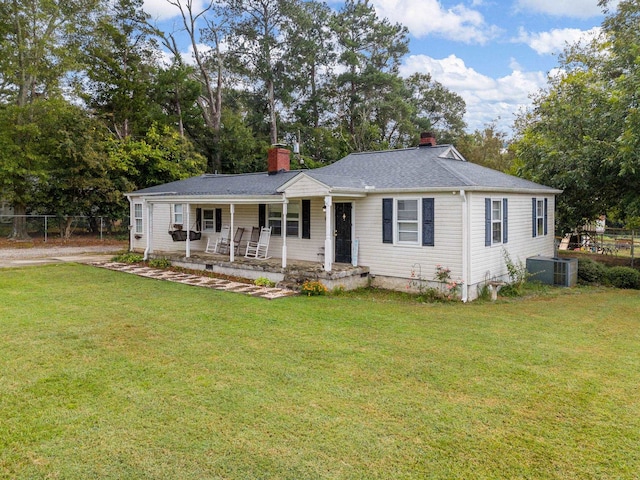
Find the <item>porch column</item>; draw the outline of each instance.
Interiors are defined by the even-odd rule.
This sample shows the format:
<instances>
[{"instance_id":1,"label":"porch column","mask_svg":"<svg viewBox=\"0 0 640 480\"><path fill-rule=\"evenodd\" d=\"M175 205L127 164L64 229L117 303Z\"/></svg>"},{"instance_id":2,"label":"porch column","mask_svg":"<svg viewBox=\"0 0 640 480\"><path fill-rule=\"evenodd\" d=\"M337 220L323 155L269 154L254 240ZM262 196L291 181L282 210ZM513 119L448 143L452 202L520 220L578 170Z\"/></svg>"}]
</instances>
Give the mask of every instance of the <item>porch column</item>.
<instances>
[{"instance_id":1,"label":"porch column","mask_svg":"<svg viewBox=\"0 0 640 480\"><path fill-rule=\"evenodd\" d=\"M153 247L152 243L153 223L153 204L143 200L143 202L146 207L147 226L146 237L146 245L143 257L144 260L148 260L148 256L151 251Z\"/></svg>"},{"instance_id":2,"label":"porch column","mask_svg":"<svg viewBox=\"0 0 640 480\"><path fill-rule=\"evenodd\" d=\"M185 250L185 254L186 258L190 258L190 232L189 228L190 224L190 205L188 202L186 205L186 212L185 216L186 220L185 222L187 233L186 241L185 246L186 246Z\"/></svg>"},{"instance_id":3,"label":"porch column","mask_svg":"<svg viewBox=\"0 0 640 480\"><path fill-rule=\"evenodd\" d=\"M234 230L234 222L235 208L235 204L231 203L230 206L230 243L229 241L230 249L230 262L235 262L235 244L234 239L235 235Z\"/></svg>"},{"instance_id":4,"label":"porch column","mask_svg":"<svg viewBox=\"0 0 640 480\"><path fill-rule=\"evenodd\" d=\"M287 264L287 247L286 243L287 233L287 220L288 204L288 200L284 199L282 211L281 229L282 241L282 268L286 268Z\"/></svg>"},{"instance_id":5,"label":"porch column","mask_svg":"<svg viewBox=\"0 0 640 480\"><path fill-rule=\"evenodd\" d=\"M324 201L325 209L325 227L324 258L324 270L328 272L332 271L332 264L334 255L333 252L333 232L331 227L332 211L332 196L325 196Z\"/></svg>"}]
</instances>

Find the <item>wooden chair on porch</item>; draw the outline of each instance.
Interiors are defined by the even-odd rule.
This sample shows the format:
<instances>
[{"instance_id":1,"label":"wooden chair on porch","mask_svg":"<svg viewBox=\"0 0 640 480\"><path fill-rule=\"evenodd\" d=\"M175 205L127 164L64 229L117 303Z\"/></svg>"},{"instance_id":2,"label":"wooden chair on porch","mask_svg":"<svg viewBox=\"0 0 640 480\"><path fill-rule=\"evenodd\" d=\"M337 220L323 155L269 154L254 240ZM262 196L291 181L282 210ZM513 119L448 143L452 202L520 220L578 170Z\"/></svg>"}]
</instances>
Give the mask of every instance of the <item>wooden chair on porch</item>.
<instances>
[{"instance_id":1,"label":"wooden chair on porch","mask_svg":"<svg viewBox=\"0 0 640 480\"><path fill-rule=\"evenodd\" d=\"M220 253L219 249L221 245L225 244L228 245L229 243L230 228L229 225L223 225L220 234L216 239L208 238L207 245L205 249L205 253Z\"/></svg>"},{"instance_id":2,"label":"wooden chair on porch","mask_svg":"<svg viewBox=\"0 0 640 480\"><path fill-rule=\"evenodd\" d=\"M271 232L271 227L264 227L260 230L260 234L257 242L252 242L250 241L247 245L245 256L246 258L265 259L269 258L268 255L268 250Z\"/></svg>"},{"instance_id":3,"label":"wooden chair on porch","mask_svg":"<svg viewBox=\"0 0 640 480\"><path fill-rule=\"evenodd\" d=\"M243 227L238 227L233 237L234 253L237 254L239 249L240 243L241 243L245 228ZM230 252L231 245L229 241L228 240L226 244L222 243L218 249L218 253L225 254L229 254Z\"/></svg>"}]
</instances>

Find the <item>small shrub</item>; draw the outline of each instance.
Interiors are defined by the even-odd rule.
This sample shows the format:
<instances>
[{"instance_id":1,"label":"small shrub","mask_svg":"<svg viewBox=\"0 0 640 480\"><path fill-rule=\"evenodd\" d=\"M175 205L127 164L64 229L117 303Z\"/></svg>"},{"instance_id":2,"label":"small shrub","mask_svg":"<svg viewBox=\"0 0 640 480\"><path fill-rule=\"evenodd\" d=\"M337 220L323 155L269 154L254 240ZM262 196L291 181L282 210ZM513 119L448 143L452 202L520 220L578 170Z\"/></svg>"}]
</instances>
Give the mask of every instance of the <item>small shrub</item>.
<instances>
[{"instance_id":1,"label":"small shrub","mask_svg":"<svg viewBox=\"0 0 640 480\"><path fill-rule=\"evenodd\" d=\"M578 281L582 284L605 284L607 281L607 266L588 258L580 258L578 261Z\"/></svg>"},{"instance_id":2,"label":"small shrub","mask_svg":"<svg viewBox=\"0 0 640 480\"><path fill-rule=\"evenodd\" d=\"M334 287L332 291L332 295L337 296L341 296L345 294L346 290L344 286L340 285L335 287Z\"/></svg>"},{"instance_id":3,"label":"small shrub","mask_svg":"<svg viewBox=\"0 0 640 480\"><path fill-rule=\"evenodd\" d=\"M165 269L171 267L171 264L172 265L170 260L165 258L156 258L158 259L153 259L148 262L149 266L155 268Z\"/></svg>"},{"instance_id":4,"label":"small shrub","mask_svg":"<svg viewBox=\"0 0 640 480\"><path fill-rule=\"evenodd\" d=\"M257 286L266 287L274 287L277 283L265 277L260 277L254 280L254 284Z\"/></svg>"},{"instance_id":5,"label":"small shrub","mask_svg":"<svg viewBox=\"0 0 640 480\"><path fill-rule=\"evenodd\" d=\"M324 295L327 293L327 289L325 285L318 281L307 281L302 285L301 292L308 296L315 296Z\"/></svg>"},{"instance_id":6,"label":"small shrub","mask_svg":"<svg viewBox=\"0 0 640 480\"><path fill-rule=\"evenodd\" d=\"M607 277L612 286L625 289L640 289L640 272L630 267L616 266L608 269L607 273Z\"/></svg>"},{"instance_id":7,"label":"small shrub","mask_svg":"<svg viewBox=\"0 0 640 480\"><path fill-rule=\"evenodd\" d=\"M143 255L131 252L126 252L128 253L123 253L113 257L111 260L115 262L125 263L130 264L139 263L143 262Z\"/></svg>"}]
</instances>

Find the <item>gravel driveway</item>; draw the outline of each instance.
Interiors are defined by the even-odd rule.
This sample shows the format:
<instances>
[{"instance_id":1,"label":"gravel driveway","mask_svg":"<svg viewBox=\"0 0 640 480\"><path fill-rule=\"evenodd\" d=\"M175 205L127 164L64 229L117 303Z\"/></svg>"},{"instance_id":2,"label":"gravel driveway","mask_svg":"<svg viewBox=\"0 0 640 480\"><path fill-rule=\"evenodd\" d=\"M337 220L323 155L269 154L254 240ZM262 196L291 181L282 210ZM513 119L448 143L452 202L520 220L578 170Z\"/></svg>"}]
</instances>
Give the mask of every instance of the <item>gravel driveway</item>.
<instances>
[{"instance_id":1,"label":"gravel driveway","mask_svg":"<svg viewBox=\"0 0 640 480\"><path fill-rule=\"evenodd\" d=\"M43 248L34 248L10 249L4 248L0 249L0 267L19 266L73 261L84 263L107 260L116 253L123 250L122 248L114 245L106 245L102 246L79 246L71 247L59 246Z\"/></svg>"}]
</instances>

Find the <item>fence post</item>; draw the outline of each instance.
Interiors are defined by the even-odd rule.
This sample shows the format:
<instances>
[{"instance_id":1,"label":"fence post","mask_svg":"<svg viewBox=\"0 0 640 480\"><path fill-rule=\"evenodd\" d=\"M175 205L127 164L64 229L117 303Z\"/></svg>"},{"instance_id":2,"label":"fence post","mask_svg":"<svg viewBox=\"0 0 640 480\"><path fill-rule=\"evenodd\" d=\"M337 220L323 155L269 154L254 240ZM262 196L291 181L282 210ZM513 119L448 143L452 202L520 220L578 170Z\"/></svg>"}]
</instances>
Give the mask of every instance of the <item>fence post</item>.
<instances>
[{"instance_id":1,"label":"fence post","mask_svg":"<svg viewBox=\"0 0 640 480\"><path fill-rule=\"evenodd\" d=\"M104 217L100 216L100 239L102 242L103 238L103 218Z\"/></svg>"},{"instance_id":2,"label":"fence post","mask_svg":"<svg viewBox=\"0 0 640 480\"><path fill-rule=\"evenodd\" d=\"M44 219L44 241L46 244L47 240L47 230L48 226L47 221L47 217L45 214Z\"/></svg>"},{"instance_id":3,"label":"fence post","mask_svg":"<svg viewBox=\"0 0 640 480\"><path fill-rule=\"evenodd\" d=\"M635 232L633 229L631 232L631 267L634 267L634 252L635 236Z\"/></svg>"}]
</instances>

